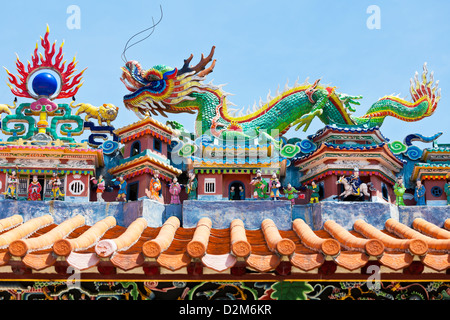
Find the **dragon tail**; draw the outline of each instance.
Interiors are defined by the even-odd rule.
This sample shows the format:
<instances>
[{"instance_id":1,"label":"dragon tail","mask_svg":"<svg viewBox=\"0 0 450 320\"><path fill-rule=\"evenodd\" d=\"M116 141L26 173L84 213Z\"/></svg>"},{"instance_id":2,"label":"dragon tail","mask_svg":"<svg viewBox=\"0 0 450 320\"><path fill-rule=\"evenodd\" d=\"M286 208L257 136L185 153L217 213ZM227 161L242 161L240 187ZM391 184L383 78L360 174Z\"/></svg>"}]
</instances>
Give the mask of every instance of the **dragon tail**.
<instances>
[{"instance_id":1,"label":"dragon tail","mask_svg":"<svg viewBox=\"0 0 450 320\"><path fill-rule=\"evenodd\" d=\"M432 71L428 80L427 76L428 72L426 62L423 67L422 79L420 79L418 74L416 71L414 79L410 79L410 92L412 99L412 103L396 96L386 96L380 99L375 103L371 107L366 114L361 117L352 117L356 124L361 124L369 122L373 125L381 125L387 116L391 116L406 122L411 122L418 121L433 114L441 97L440 89L437 88L439 81L434 82L433 73Z\"/></svg>"}]
</instances>

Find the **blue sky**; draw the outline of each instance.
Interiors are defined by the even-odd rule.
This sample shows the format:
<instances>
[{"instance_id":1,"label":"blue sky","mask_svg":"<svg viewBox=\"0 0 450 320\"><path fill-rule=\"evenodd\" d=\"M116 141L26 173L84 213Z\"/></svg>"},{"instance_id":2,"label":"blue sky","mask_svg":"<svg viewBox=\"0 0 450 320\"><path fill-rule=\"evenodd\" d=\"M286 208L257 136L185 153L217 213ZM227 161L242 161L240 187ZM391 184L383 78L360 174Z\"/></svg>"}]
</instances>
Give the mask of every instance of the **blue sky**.
<instances>
[{"instance_id":1,"label":"blue sky","mask_svg":"<svg viewBox=\"0 0 450 320\"><path fill-rule=\"evenodd\" d=\"M117 128L138 120L137 116L123 107L122 98L128 92L120 80L122 62L121 54L126 41L134 34L151 25L151 18L159 19L161 6L165 16L151 37L127 51L128 60L139 60L145 69L160 63L179 68L192 52L196 63L202 53L208 54L212 46L216 46L216 68L208 77L215 84L227 84L223 89L233 94L230 100L239 107L250 106L261 97L265 99L269 90L274 93L279 85L282 89L287 80L292 85L298 77L301 82L307 77L312 81L322 77L322 83L337 86L337 92L364 96L354 115L363 115L377 99L387 94L398 93L409 100L409 79L414 76L415 71L422 72L423 63L427 61L429 71L433 71L442 91L442 98L434 115L419 122L407 123L389 117L385 122L381 132L391 140L402 140L407 134L416 133L427 135L445 132L437 141L450 144L450 117L447 94L450 90L450 63L449 24L450 2L446 1L287 1L180 1L176 0L142 1L25 1L2 2L0 65L15 71L15 52L24 61L29 60L36 43L46 30L46 24L50 25L50 40L65 41L64 49L66 60L77 56L79 70L88 67L84 75L84 84L77 95L77 101L95 104L112 103L120 107L119 117L114 124ZM365 23L370 16L366 11L371 4L380 7L381 28L370 30ZM81 9L80 29L69 29L66 23L68 18L67 7L73 4ZM4 71L0 83L0 103L11 103L14 97L5 83L7 76ZM287 135L303 138L321 128L323 124L317 118L306 132L290 130ZM188 115L169 116L191 129L196 116ZM158 120L165 122L166 118L159 116Z\"/></svg>"}]
</instances>

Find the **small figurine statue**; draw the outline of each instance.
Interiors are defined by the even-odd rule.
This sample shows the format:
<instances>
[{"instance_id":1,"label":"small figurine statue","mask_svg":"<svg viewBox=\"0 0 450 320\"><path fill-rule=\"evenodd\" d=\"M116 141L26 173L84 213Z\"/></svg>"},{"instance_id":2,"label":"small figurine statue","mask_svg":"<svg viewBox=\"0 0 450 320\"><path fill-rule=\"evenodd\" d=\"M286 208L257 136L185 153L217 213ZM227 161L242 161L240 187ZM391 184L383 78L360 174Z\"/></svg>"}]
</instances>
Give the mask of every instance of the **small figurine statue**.
<instances>
[{"instance_id":1,"label":"small figurine statue","mask_svg":"<svg viewBox=\"0 0 450 320\"><path fill-rule=\"evenodd\" d=\"M309 203L314 203L314 202L318 203L319 201L319 192L320 188L319 187L315 182L316 181L312 181L310 186L307 186L307 189L311 190L312 192Z\"/></svg>"},{"instance_id":2,"label":"small figurine statue","mask_svg":"<svg viewBox=\"0 0 450 320\"><path fill-rule=\"evenodd\" d=\"M444 192L446 193L447 197L447 205L450 205L450 177L447 177L447 182L444 186Z\"/></svg>"},{"instance_id":3,"label":"small figurine statue","mask_svg":"<svg viewBox=\"0 0 450 320\"><path fill-rule=\"evenodd\" d=\"M17 200L17 191L19 183L19 180L16 174L16 172L14 169L11 173L11 175L8 175L7 184L7 188L5 192L2 194L4 194L6 199L11 198L15 200Z\"/></svg>"},{"instance_id":4,"label":"small figurine statue","mask_svg":"<svg viewBox=\"0 0 450 320\"><path fill-rule=\"evenodd\" d=\"M150 199L153 200L163 203L164 203L164 199L162 195L160 195L161 185L161 183L159 177L159 171L155 170L152 178L149 185L149 189L145 189L145 192Z\"/></svg>"},{"instance_id":5,"label":"small figurine statue","mask_svg":"<svg viewBox=\"0 0 450 320\"><path fill-rule=\"evenodd\" d=\"M233 197L234 199L236 193L235 188L236 187L232 186L230 188L229 196L229 200L233 200Z\"/></svg>"},{"instance_id":6,"label":"small figurine statue","mask_svg":"<svg viewBox=\"0 0 450 320\"><path fill-rule=\"evenodd\" d=\"M416 185L414 193L414 198L416 202L416 205L421 206L426 205L425 199L425 195L426 191L424 184L423 186L420 179L419 178L416 182Z\"/></svg>"},{"instance_id":7,"label":"small figurine statue","mask_svg":"<svg viewBox=\"0 0 450 320\"><path fill-rule=\"evenodd\" d=\"M398 175L397 180L394 186L394 193L396 196L396 204L399 206L405 206L403 196L406 190L406 188L403 183L403 177Z\"/></svg>"},{"instance_id":8,"label":"small figurine statue","mask_svg":"<svg viewBox=\"0 0 450 320\"><path fill-rule=\"evenodd\" d=\"M291 203L293 206L295 203L295 195L293 195L297 193L300 191L298 191L289 183L288 182L287 188L283 188L284 195L285 194L287 194L287 198Z\"/></svg>"},{"instance_id":9,"label":"small figurine statue","mask_svg":"<svg viewBox=\"0 0 450 320\"><path fill-rule=\"evenodd\" d=\"M245 192L243 186L239 186L239 200L245 200Z\"/></svg>"},{"instance_id":10,"label":"small figurine statue","mask_svg":"<svg viewBox=\"0 0 450 320\"><path fill-rule=\"evenodd\" d=\"M197 198L197 189L198 183L194 172L190 170L189 175L189 179L186 190L188 195L188 200L196 200Z\"/></svg>"},{"instance_id":11,"label":"small figurine statue","mask_svg":"<svg viewBox=\"0 0 450 320\"><path fill-rule=\"evenodd\" d=\"M360 187L362 183L362 182L359 176L359 170L358 168L354 168L354 172L348 179L348 181L352 187L353 195L358 196L360 196L361 192Z\"/></svg>"},{"instance_id":12,"label":"small figurine statue","mask_svg":"<svg viewBox=\"0 0 450 320\"><path fill-rule=\"evenodd\" d=\"M272 175L269 186L270 190L270 196L272 200L279 200L280 196L280 192L279 190L281 186L281 185L276 173L274 172Z\"/></svg>"},{"instance_id":13,"label":"small figurine statue","mask_svg":"<svg viewBox=\"0 0 450 320\"><path fill-rule=\"evenodd\" d=\"M50 184L52 192L53 200L57 200L60 197L64 197L64 194L61 192L60 187L62 183L57 173L58 172L53 172L53 175L50 181Z\"/></svg>"},{"instance_id":14,"label":"small figurine statue","mask_svg":"<svg viewBox=\"0 0 450 320\"><path fill-rule=\"evenodd\" d=\"M257 170L256 177L253 178L250 182L250 184L255 186L255 189L253 195L254 199L259 200L261 200L267 198L267 193L268 183L262 178L260 170Z\"/></svg>"},{"instance_id":15,"label":"small figurine statue","mask_svg":"<svg viewBox=\"0 0 450 320\"><path fill-rule=\"evenodd\" d=\"M93 177L90 179L94 182L93 183L97 185L96 196L97 194L97 201L100 202L104 202L103 196L103 192L104 192L106 187L105 182L105 181L102 175L99 175L99 176L98 180Z\"/></svg>"},{"instance_id":16,"label":"small figurine statue","mask_svg":"<svg viewBox=\"0 0 450 320\"><path fill-rule=\"evenodd\" d=\"M171 195L171 199L170 203L173 204L181 204L180 197L179 195L181 191L182 186L178 183L178 181L177 177L174 177L172 181L172 184L169 185L169 192Z\"/></svg>"},{"instance_id":17,"label":"small figurine statue","mask_svg":"<svg viewBox=\"0 0 450 320\"><path fill-rule=\"evenodd\" d=\"M28 196L27 200L36 201L40 201L41 199L41 195L42 187L38 180L38 176L34 175L28 187Z\"/></svg>"},{"instance_id":18,"label":"small figurine statue","mask_svg":"<svg viewBox=\"0 0 450 320\"><path fill-rule=\"evenodd\" d=\"M126 202L127 192L127 183L123 178L123 176L120 176L118 180L114 179L111 181L115 183L113 184L120 187L119 188L118 194L116 198L116 201L121 201L121 200Z\"/></svg>"}]
</instances>

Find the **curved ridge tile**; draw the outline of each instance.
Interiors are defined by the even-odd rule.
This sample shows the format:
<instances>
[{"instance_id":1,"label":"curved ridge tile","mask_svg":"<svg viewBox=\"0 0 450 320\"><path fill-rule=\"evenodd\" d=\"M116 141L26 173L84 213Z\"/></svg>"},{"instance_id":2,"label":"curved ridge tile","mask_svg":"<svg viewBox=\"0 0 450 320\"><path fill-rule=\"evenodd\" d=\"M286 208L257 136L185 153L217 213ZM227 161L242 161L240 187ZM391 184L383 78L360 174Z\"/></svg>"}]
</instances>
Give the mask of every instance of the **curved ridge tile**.
<instances>
[{"instance_id":1,"label":"curved ridge tile","mask_svg":"<svg viewBox=\"0 0 450 320\"><path fill-rule=\"evenodd\" d=\"M242 220L238 219L234 219L230 224L231 251L235 256L240 257L247 257L251 252L251 246L247 238L246 233L245 226Z\"/></svg>"},{"instance_id":2,"label":"curved ridge tile","mask_svg":"<svg viewBox=\"0 0 450 320\"><path fill-rule=\"evenodd\" d=\"M371 225L367 223L361 219L357 219L354 223L353 229L366 237L366 238L375 239L382 241L386 249L391 251L398 252L403 252L408 251L415 255L419 255L420 256L426 254L428 247L427 243L425 241L418 239L400 239L392 237L388 235Z\"/></svg>"},{"instance_id":3,"label":"curved ridge tile","mask_svg":"<svg viewBox=\"0 0 450 320\"><path fill-rule=\"evenodd\" d=\"M186 250L189 255L194 258L199 258L203 256L206 252L209 240L212 224L211 219L204 217L199 220L192 239L187 245Z\"/></svg>"},{"instance_id":4,"label":"curved ridge tile","mask_svg":"<svg viewBox=\"0 0 450 320\"><path fill-rule=\"evenodd\" d=\"M14 241L19 239L26 238L38 230L53 223L53 217L50 215L46 215L31 219L17 227L4 233L0 235L0 248L4 248Z\"/></svg>"},{"instance_id":5,"label":"curved ridge tile","mask_svg":"<svg viewBox=\"0 0 450 320\"><path fill-rule=\"evenodd\" d=\"M276 252L282 255L291 255L295 250L295 243L290 239L286 238L282 238L273 220L269 219L264 219L261 224L261 229L263 232L266 241L269 248L272 252Z\"/></svg>"},{"instance_id":6,"label":"curved ridge tile","mask_svg":"<svg viewBox=\"0 0 450 320\"><path fill-rule=\"evenodd\" d=\"M334 239L325 239L320 237L316 235L313 231L302 219L299 218L294 220L293 225L293 229L306 247L317 252L321 252L326 255L334 256L340 253L340 246L339 242Z\"/></svg>"},{"instance_id":7,"label":"curved ridge tile","mask_svg":"<svg viewBox=\"0 0 450 320\"><path fill-rule=\"evenodd\" d=\"M174 216L170 216L165 222L161 228L156 238L151 240L146 241L143 245L142 250L144 255L151 258L156 258L169 247L173 240L177 229L180 227L180 220Z\"/></svg>"},{"instance_id":8,"label":"curved ridge tile","mask_svg":"<svg viewBox=\"0 0 450 320\"><path fill-rule=\"evenodd\" d=\"M86 249L92 246L97 243L99 239L103 236L105 232L116 225L116 219L111 216L99 221L79 236L79 237L71 239L61 239L56 241L53 246L53 251L58 255L63 256L67 256L73 251L77 251Z\"/></svg>"},{"instance_id":9,"label":"curved ridge tile","mask_svg":"<svg viewBox=\"0 0 450 320\"><path fill-rule=\"evenodd\" d=\"M344 228L332 220L327 220L324 224L324 229L329 233L345 248L349 250L353 250L361 252L366 253L371 256L381 256L384 251L384 244L380 240L376 239L365 239L357 237L352 234Z\"/></svg>"},{"instance_id":10,"label":"curved ridge tile","mask_svg":"<svg viewBox=\"0 0 450 320\"><path fill-rule=\"evenodd\" d=\"M8 230L17 226L23 223L23 217L20 215L17 214L10 217L5 218L0 220L0 231L2 232Z\"/></svg>"},{"instance_id":11,"label":"curved ridge tile","mask_svg":"<svg viewBox=\"0 0 450 320\"><path fill-rule=\"evenodd\" d=\"M147 226L147 220L144 218L136 218L128 227L119 237L112 239L107 239L99 241L96 245L95 251L100 257L104 258L109 257L118 251L122 251L126 250L139 240L142 233Z\"/></svg>"},{"instance_id":12,"label":"curved ridge tile","mask_svg":"<svg viewBox=\"0 0 450 320\"><path fill-rule=\"evenodd\" d=\"M65 221L58 225L54 228L46 233L40 236L34 238L22 239L13 241L9 246L9 250L11 254L21 257L30 252L35 251L40 249L44 249L52 246L54 242L65 237L69 234L75 229L85 223L85 219L82 215L78 215Z\"/></svg>"},{"instance_id":13,"label":"curved ridge tile","mask_svg":"<svg viewBox=\"0 0 450 320\"><path fill-rule=\"evenodd\" d=\"M450 231L440 228L434 224L427 221L421 218L415 218L412 224L412 227L416 230L428 236L439 239L450 239Z\"/></svg>"},{"instance_id":14,"label":"curved ridge tile","mask_svg":"<svg viewBox=\"0 0 450 320\"><path fill-rule=\"evenodd\" d=\"M445 220L444 223L444 228L448 230L450 230L450 218L449 218Z\"/></svg>"},{"instance_id":15,"label":"curved ridge tile","mask_svg":"<svg viewBox=\"0 0 450 320\"><path fill-rule=\"evenodd\" d=\"M400 237L410 239L418 239L422 240L428 244L429 250L439 252L449 253L450 249L450 239L438 239L432 238L421 233L391 218L385 222L385 226L388 231L393 233Z\"/></svg>"}]
</instances>

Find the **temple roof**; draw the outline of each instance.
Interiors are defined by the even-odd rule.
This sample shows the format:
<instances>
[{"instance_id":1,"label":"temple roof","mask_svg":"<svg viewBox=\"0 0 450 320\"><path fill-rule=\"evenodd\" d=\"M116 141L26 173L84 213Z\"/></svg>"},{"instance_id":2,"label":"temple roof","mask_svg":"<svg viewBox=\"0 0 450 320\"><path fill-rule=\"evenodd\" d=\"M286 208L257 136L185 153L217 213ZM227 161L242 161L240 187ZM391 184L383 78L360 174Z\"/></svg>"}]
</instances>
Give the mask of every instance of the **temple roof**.
<instances>
[{"instance_id":1,"label":"temple roof","mask_svg":"<svg viewBox=\"0 0 450 320\"><path fill-rule=\"evenodd\" d=\"M0 221L0 272L3 278L26 274L26 278L39 277L41 272L58 275L58 270L71 266L95 277L121 273L125 278L128 274L132 277L155 275L163 276L190 275L198 274L230 277L234 275L247 276L276 273L293 277L314 278L340 273L368 278L361 270L374 263L383 268L383 274L399 272L404 275L419 268L421 272L432 275L445 275L450 266L450 218L441 227L417 217L410 227L391 218L385 222L385 228L380 230L361 219L354 222L352 230L348 230L332 220L326 220L321 230L312 230L303 219L294 219L291 230L279 230L271 219L263 220L259 229L249 230L239 218L232 221L229 228L214 229L209 218L201 218L195 228L183 228L178 217L172 216L160 227L148 227L145 218L137 218L127 227L117 226L114 217L110 216L92 225L85 225L85 218L79 214L58 224L54 223L51 214L24 221L19 214Z\"/></svg>"},{"instance_id":2,"label":"temple roof","mask_svg":"<svg viewBox=\"0 0 450 320\"><path fill-rule=\"evenodd\" d=\"M156 120L151 117L146 118L141 120L130 124L126 126L114 130L114 133L120 137L122 143L126 142L126 141L135 139L145 134L150 134L166 142L170 143L171 137L175 134L176 130L172 129L171 127L164 124Z\"/></svg>"},{"instance_id":3,"label":"temple roof","mask_svg":"<svg viewBox=\"0 0 450 320\"><path fill-rule=\"evenodd\" d=\"M327 125L313 134L307 138L315 142L320 142L328 139L332 136L336 135L344 135L350 134L353 136L358 136L365 137L364 140L369 140L377 144L384 142L388 142L390 140L384 136L381 132L378 126L368 128L354 127L342 127L335 125ZM370 139L367 138L370 137Z\"/></svg>"},{"instance_id":4,"label":"temple roof","mask_svg":"<svg viewBox=\"0 0 450 320\"><path fill-rule=\"evenodd\" d=\"M123 159L118 166L114 167L109 170L110 173L116 175L124 175L125 180L126 178L150 172L152 174L155 169L160 171L161 174L165 179L170 180L175 176L181 175L182 171L176 168L170 164L169 160L164 158L152 151L147 149L139 154L129 158Z\"/></svg>"},{"instance_id":5,"label":"temple roof","mask_svg":"<svg viewBox=\"0 0 450 320\"><path fill-rule=\"evenodd\" d=\"M94 163L95 167L103 166L104 164L103 150L99 148L97 149L91 148L85 143L67 143L60 140L50 141L43 144L38 144L32 141L18 139L17 141L0 143L0 158L31 159L35 160L39 159L43 159L47 160L52 159L67 159L86 160L91 159ZM18 166L20 171L21 163L14 163L14 167ZM0 165L3 167L8 167L7 163ZM42 163L39 169L42 169Z\"/></svg>"}]
</instances>

